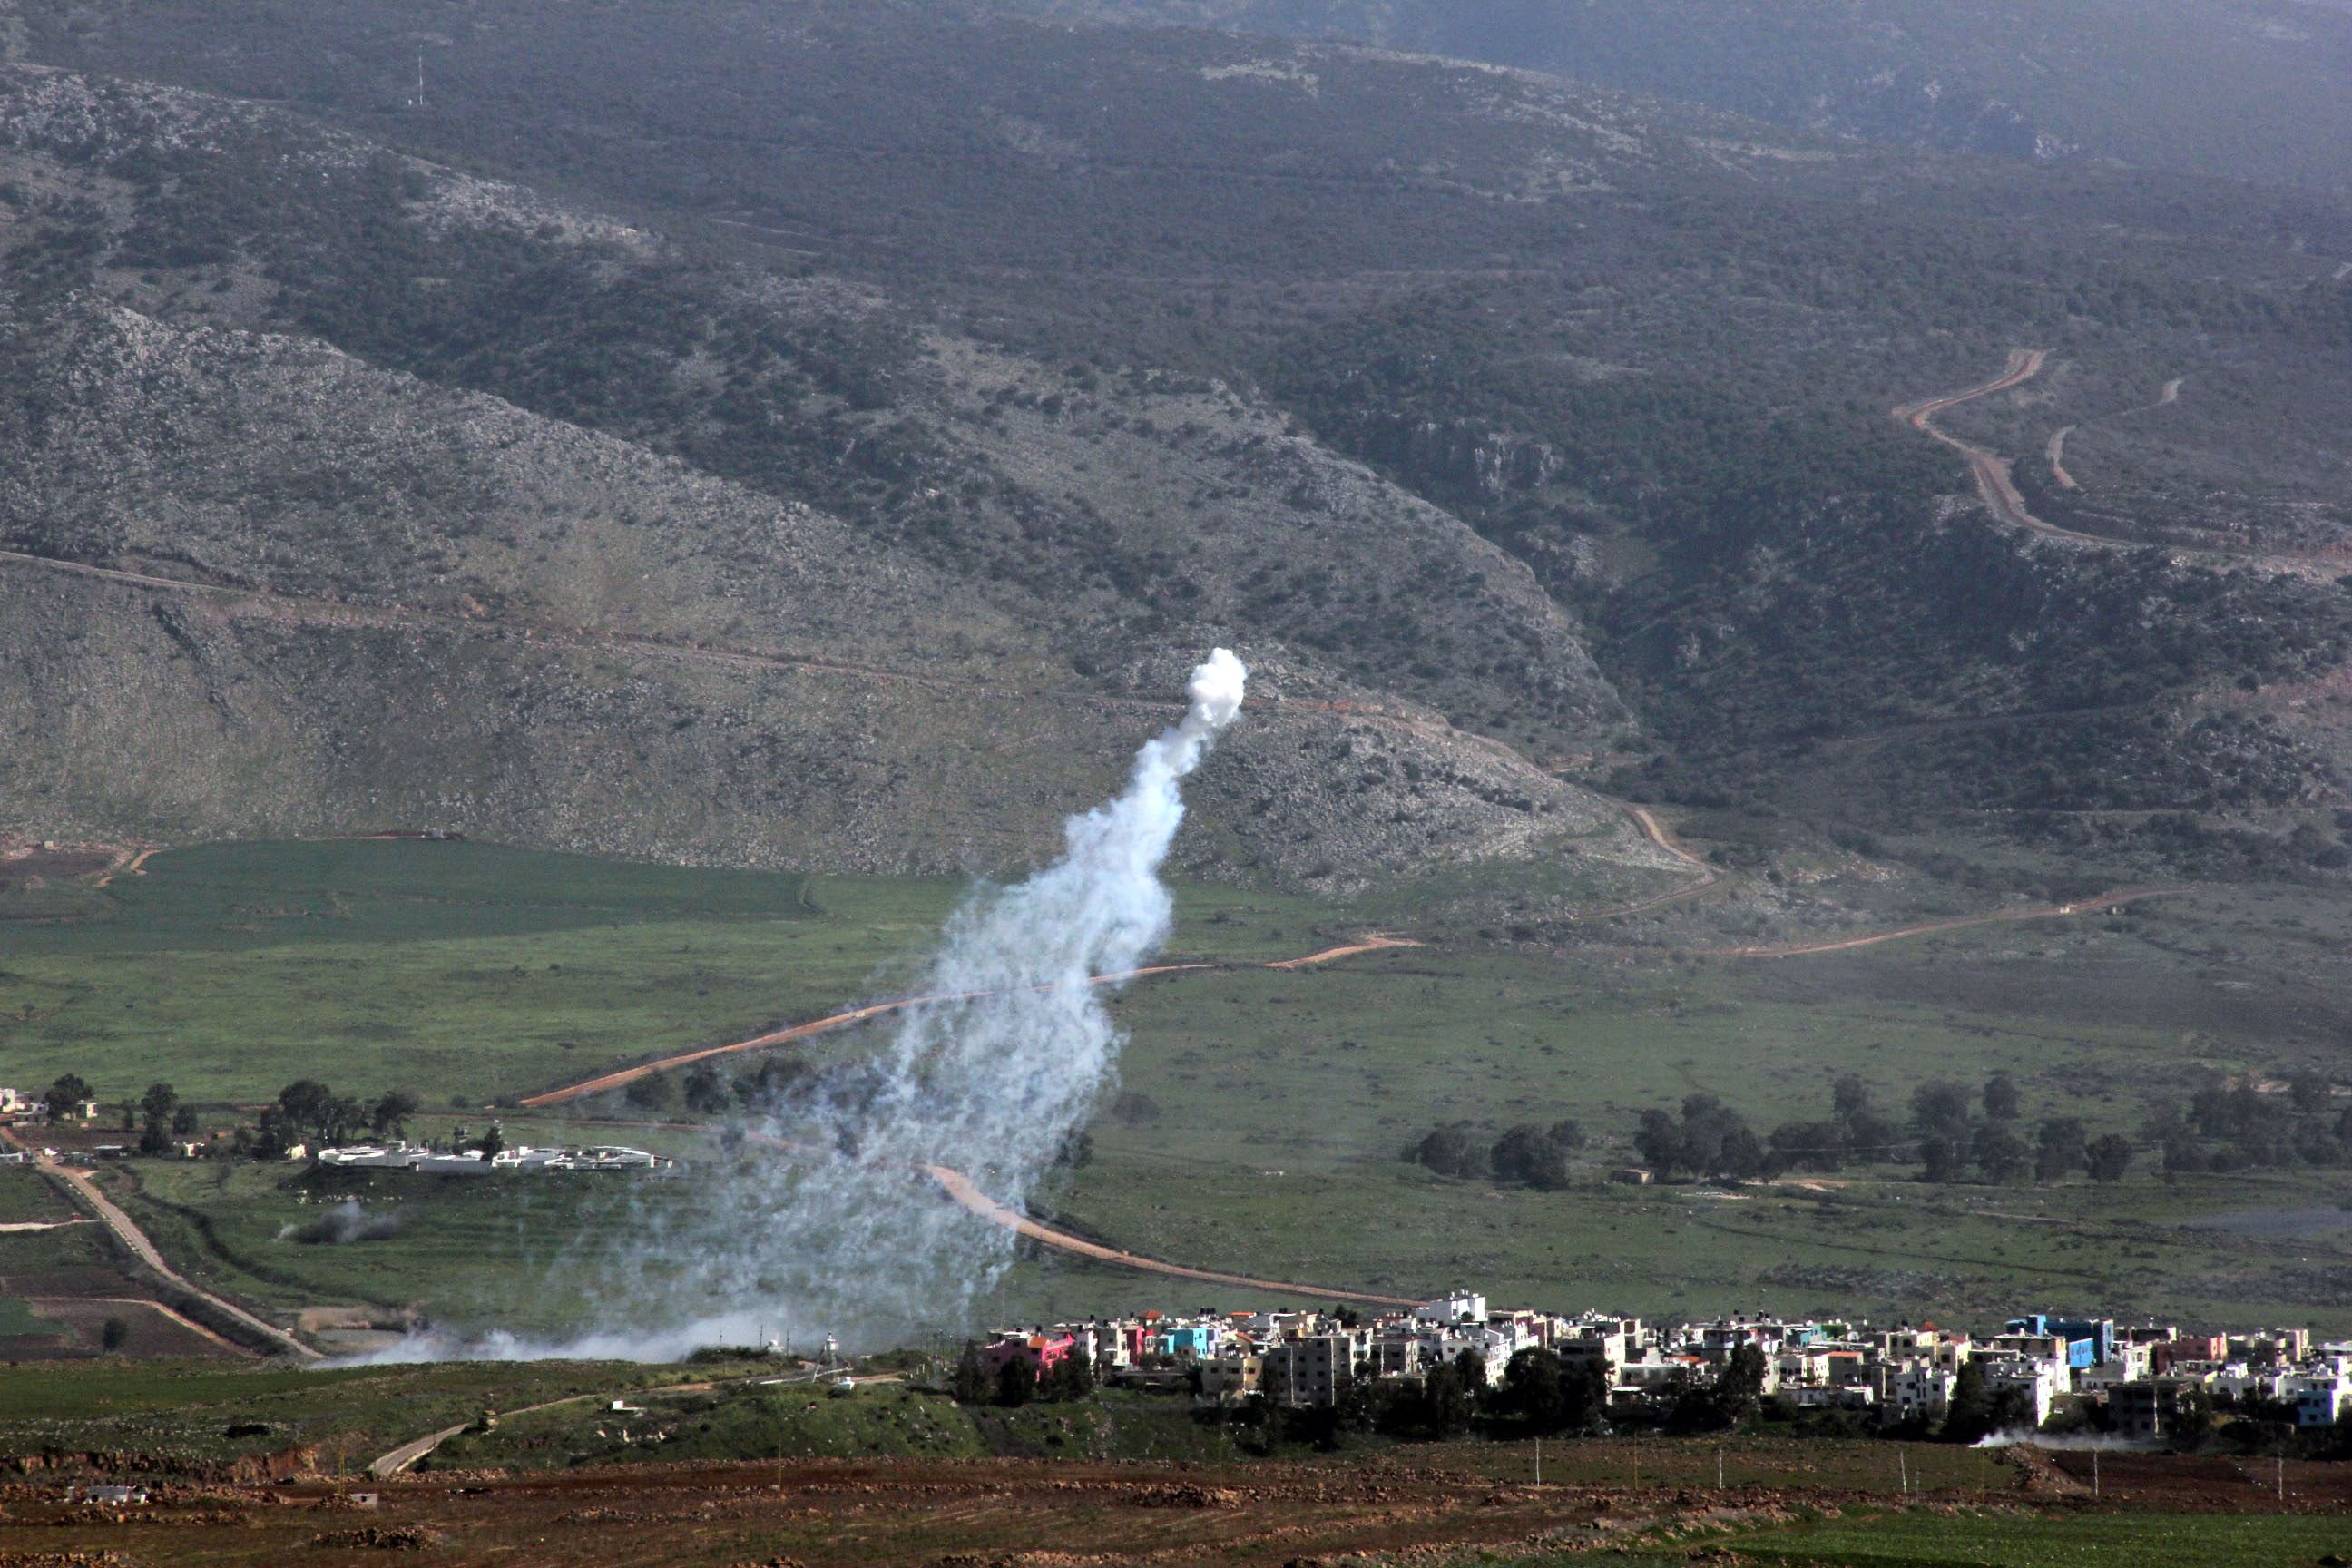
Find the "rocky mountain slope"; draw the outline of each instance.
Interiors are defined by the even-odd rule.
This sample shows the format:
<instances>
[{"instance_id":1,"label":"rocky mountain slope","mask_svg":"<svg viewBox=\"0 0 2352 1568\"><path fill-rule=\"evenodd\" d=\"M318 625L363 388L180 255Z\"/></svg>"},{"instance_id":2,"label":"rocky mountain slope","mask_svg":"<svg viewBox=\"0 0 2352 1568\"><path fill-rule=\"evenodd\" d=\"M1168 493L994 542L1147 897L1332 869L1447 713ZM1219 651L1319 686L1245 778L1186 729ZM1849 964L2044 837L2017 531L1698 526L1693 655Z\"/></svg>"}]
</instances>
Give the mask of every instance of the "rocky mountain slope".
<instances>
[{"instance_id":1,"label":"rocky mountain slope","mask_svg":"<svg viewBox=\"0 0 2352 1568\"><path fill-rule=\"evenodd\" d=\"M531 630L532 638L694 640L714 654L856 664L1038 704L1157 703L1192 650L1233 641L1269 674L1287 724L1368 723L1420 754L1354 772L1365 810L1315 792L1339 742L1251 781L1246 864L1321 884L1559 837L1539 805L1603 822L1558 775L1714 813L1721 834L1919 835L1926 866L1955 832L2043 855L2062 825L2103 879L2172 874L2210 827L2230 862L2325 871L2345 780L2331 710L2232 706L2278 688L2325 689L2352 647L2352 602L2331 583L2352 528L2340 506L2352 204L2326 194L2067 162L1925 156L1505 69L1325 41L1052 24L969 5L691 0L666 8L368 0L304 14L19 0L23 51L5 105L14 450L26 475L10 536L101 563L193 561L219 581ZM855 838L859 864L989 862L1051 824L1044 788L1026 828L921 784L919 800L762 849L746 823L671 835L661 852L821 856ZM115 339L153 330L271 356L331 352L394 387L310 422L231 376L190 374L185 407L139 404ZM2049 508L2029 458L2079 426L2084 542L1987 510L1958 456L1889 411L1982 380L2026 347L2043 371L1946 418ZM652 466L606 498L564 455L523 466L434 433L434 474L415 473L406 432L444 428L407 400L522 419L537 443ZM2184 441L2135 437L2125 395L2185 377ZM842 753L901 756L918 721L878 714ZM311 463L286 431L348 424L378 433ZM733 774L696 774L706 796L751 788ZM213 477L180 458L220 446Z\"/></svg>"},{"instance_id":2,"label":"rocky mountain slope","mask_svg":"<svg viewBox=\"0 0 2352 1568\"><path fill-rule=\"evenodd\" d=\"M1188 853L1195 861L1319 885L1584 837L1583 852L1635 868L1655 858L1603 805L1365 679L1479 706L1479 677L1410 659L1466 647L1559 699L1556 722L1601 735L1626 721L1565 617L1523 567L1446 514L1314 446L1228 388L1162 388L1144 375L1084 389L1059 372L938 331L908 342L902 390L876 437L920 460L895 477L903 513L866 529L612 435L364 362L313 336L256 329L293 310L265 227L208 254L193 236L152 226L187 219L191 181L159 197L152 161L285 169L312 210L385 172L378 151L215 100L17 68L0 79L0 190L12 208L0 543L13 657L4 681L9 827L39 835L320 832L398 823L677 859L881 869L1000 868L1041 852L1063 812L1095 796L1161 713L1193 649L1232 639L1263 669L1252 721L1218 770ZM404 163L394 220L465 288L464 256L475 230L623 284L630 268L670 265L656 237L440 169ZM751 329L787 332L887 313L873 293L719 276L696 285ZM1391 621L1390 643L1325 654L1315 607L1333 596ZM719 374L681 356L663 372L683 386ZM1335 555L1355 563L1344 586L1308 578Z\"/></svg>"}]
</instances>

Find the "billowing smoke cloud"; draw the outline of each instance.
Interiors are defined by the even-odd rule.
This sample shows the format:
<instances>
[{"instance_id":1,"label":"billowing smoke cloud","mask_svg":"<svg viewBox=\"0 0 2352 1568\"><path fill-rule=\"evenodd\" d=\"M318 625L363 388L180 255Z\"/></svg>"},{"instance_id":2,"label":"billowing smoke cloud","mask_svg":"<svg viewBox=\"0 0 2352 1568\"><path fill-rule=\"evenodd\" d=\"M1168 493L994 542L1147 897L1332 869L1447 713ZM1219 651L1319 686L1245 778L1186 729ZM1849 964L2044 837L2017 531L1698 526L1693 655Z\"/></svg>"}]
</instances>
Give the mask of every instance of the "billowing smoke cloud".
<instances>
[{"instance_id":1,"label":"billowing smoke cloud","mask_svg":"<svg viewBox=\"0 0 2352 1568\"><path fill-rule=\"evenodd\" d=\"M793 1333L804 1346L831 1332L849 1345L882 1345L924 1330L961 1330L1014 1259L1011 1234L946 1202L928 1168L961 1171L1005 1205L1021 1208L1109 1081L1121 1039L1097 979L1139 969L1168 937L1173 909L1160 872L1184 813L1179 787L1240 710L1246 670L1232 651L1219 648L1192 674L1186 717L1141 748L1121 795L1066 822L1062 858L1020 884L981 890L949 921L920 992L934 998L898 1014L895 1033L879 1054L765 1108L733 1165L717 1178L690 1217L647 1215L634 1266L608 1279L609 1292L629 1321L561 1348L561 1353L666 1358L704 1343L749 1343L761 1330ZM551 1353L551 1347L494 1341L471 1353Z\"/></svg>"}]
</instances>

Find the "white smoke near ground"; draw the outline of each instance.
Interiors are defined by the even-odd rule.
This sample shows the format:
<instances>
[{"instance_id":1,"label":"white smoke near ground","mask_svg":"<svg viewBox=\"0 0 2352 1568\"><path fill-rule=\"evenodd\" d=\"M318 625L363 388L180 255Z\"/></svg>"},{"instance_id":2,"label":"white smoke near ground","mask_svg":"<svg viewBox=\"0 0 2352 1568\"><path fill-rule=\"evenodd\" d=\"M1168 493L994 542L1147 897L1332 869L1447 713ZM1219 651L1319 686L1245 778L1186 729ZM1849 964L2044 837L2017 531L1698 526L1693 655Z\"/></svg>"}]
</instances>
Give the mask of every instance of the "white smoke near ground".
<instances>
[{"instance_id":1,"label":"white smoke near ground","mask_svg":"<svg viewBox=\"0 0 2352 1568\"><path fill-rule=\"evenodd\" d=\"M2088 1433L2048 1434L2032 1430L2014 1430L1988 1435L1971 1446L1979 1449L1999 1449L2015 1447L2028 1447L2055 1452L2147 1452L2164 1447L2163 1438L2134 1439L2116 1435Z\"/></svg>"},{"instance_id":2,"label":"white smoke near ground","mask_svg":"<svg viewBox=\"0 0 2352 1568\"><path fill-rule=\"evenodd\" d=\"M1184 719L1140 748L1123 793L1066 823L1063 856L1020 884L979 890L948 922L919 992L930 999L901 1010L885 1049L762 1110L730 1164L713 1174L688 1215L646 1213L643 1233L603 1282L611 1322L561 1344L494 1336L462 1343L416 1336L372 1359L569 1356L670 1360L705 1344L751 1344L764 1332L811 1344L832 1333L847 1347L879 1347L927 1331L961 1331L1014 1260L1014 1237L946 1200L930 1169L959 1171L1007 1207L1020 1211L1110 1083L1122 1036L1105 1006L1105 992L1150 960L1170 934L1173 902L1159 874L1185 813L1180 786L1240 711L1247 670L1230 650L1218 648L1192 673Z\"/></svg>"},{"instance_id":3,"label":"white smoke near ground","mask_svg":"<svg viewBox=\"0 0 2352 1568\"><path fill-rule=\"evenodd\" d=\"M305 1245L342 1245L389 1238L400 1230L400 1216L397 1213L372 1212L364 1205L353 1200L341 1203L307 1225L289 1223L281 1226L275 1238L281 1243L289 1240Z\"/></svg>"}]
</instances>

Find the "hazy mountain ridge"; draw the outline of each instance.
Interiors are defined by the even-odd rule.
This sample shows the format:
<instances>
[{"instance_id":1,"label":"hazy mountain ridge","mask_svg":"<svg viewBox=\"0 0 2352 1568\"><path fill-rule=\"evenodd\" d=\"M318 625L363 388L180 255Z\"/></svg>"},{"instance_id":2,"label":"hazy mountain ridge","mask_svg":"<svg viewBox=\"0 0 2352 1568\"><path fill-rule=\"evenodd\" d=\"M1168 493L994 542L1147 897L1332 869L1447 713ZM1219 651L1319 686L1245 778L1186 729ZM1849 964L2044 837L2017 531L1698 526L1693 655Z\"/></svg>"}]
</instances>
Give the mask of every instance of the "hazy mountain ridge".
<instances>
[{"instance_id":1,"label":"hazy mountain ridge","mask_svg":"<svg viewBox=\"0 0 2352 1568\"><path fill-rule=\"evenodd\" d=\"M1908 146L2041 161L2084 157L2342 190L2352 178L2352 154L2336 133L2352 83L2352 15L2288 0L2105 0L2058 8L2014 2L1942 6L1919 0L1805 0L1763 5L1752 0L1682 0L1632 7L1539 0L1004 0L1012 9L1050 16L1339 38L1545 70L1605 86L1696 102L1782 124Z\"/></svg>"}]
</instances>

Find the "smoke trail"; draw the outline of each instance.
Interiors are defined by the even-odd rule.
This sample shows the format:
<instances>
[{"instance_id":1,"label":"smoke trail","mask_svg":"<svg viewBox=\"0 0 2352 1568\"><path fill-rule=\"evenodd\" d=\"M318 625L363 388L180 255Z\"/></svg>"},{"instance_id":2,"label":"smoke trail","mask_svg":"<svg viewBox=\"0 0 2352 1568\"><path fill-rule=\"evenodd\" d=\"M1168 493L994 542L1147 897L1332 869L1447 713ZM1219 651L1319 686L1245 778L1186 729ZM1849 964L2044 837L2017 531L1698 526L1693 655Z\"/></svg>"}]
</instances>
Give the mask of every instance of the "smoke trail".
<instances>
[{"instance_id":1,"label":"smoke trail","mask_svg":"<svg viewBox=\"0 0 2352 1568\"><path fill-rule=\"evenodd\" d=\"M939 1163L968 1173L1001 1202L1021 1208L1108 1083L1121 1040L1094 979L1139 968L1168 936L1173 906L1159 873L1184 814L1180 787L1240 710L1247 670L1222 647L1192 673L1186 717L1139 751L1127 788L1113 800L1066 821L1062 858L1020 884L980 891L949 921L920 991L937 998L904 1010L884 1051L763 1107L760 1126L688 1217L648 1214L629 1275L607 1277L605 1295L628 1319L562 1348L499 1339L461 1348L410 1344L390 1356L578 1354L669 1359L699 1343L749 1343L761 1327L794 1333L803 1344L832 1332L850 1346L889 1344L924 1328L961 1329L1013 1260L1013 1237L944 1201L923 1167Z\"/></svg>"}]
</instances>

